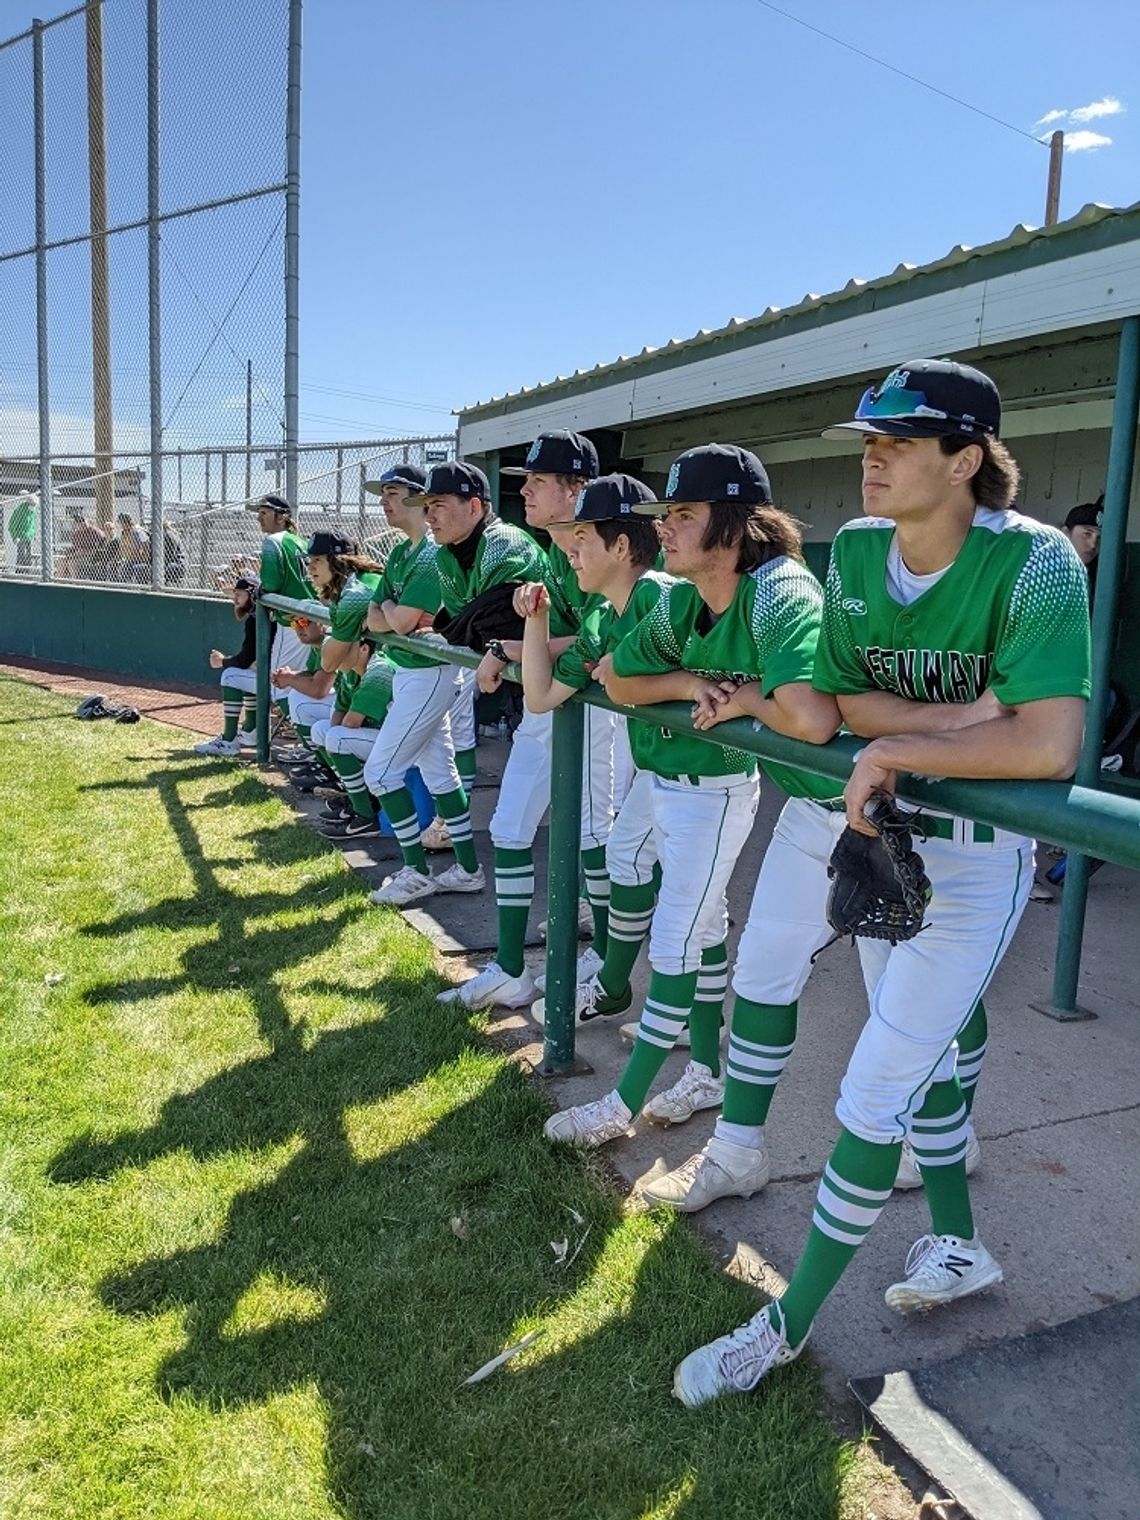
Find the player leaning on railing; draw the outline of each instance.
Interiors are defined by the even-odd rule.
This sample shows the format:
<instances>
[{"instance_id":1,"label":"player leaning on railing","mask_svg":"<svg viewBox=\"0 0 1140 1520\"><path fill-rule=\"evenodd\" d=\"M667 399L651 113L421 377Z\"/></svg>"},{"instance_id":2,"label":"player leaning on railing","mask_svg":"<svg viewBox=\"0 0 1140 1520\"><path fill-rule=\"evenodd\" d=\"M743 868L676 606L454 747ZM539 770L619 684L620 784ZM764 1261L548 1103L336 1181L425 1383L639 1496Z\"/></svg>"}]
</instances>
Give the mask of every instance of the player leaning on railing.
<instances>
[{"instance_id":1,"label":"player leaning on railing","mask_svg":"<svg viewBox=\"0 0 1140 1520\"><path fill-rule=\"evenodd\" d=\"M659 555L659 541L653 522L635 512L635 506L655 501L652 491L629 475L615 474L590 482L578 495L570 541L570 561L581 589L602 601L586 612L580 632L568 648L556 655L550 644L550 591L542 583L520 587L515 604L527 619L522 648L523 689L528 712L547 715L598 677L599 664L650 612L673 579L653 569ZM630 976L649 925L656 893L657 866L648 842L643 812L635 802L627 815L623 800L606 848L605 866L611 886L604 954L596 971L577 984L575 1015L579 1022L624 1012L632 1002ZM533 1010L540 1023L544 1020L545 1002L540 999Z\"/></svg>"},{"instance_id":2,"label":"player leaning on railing","mask_svg":"<svg viewBox=\"0 0 1140 1520\"><path fill-rule=\"evenodd\" d=\"M682 699L707 712L735 696L742 710L793 737L823 744L840 726L835 700L810 686L821 602L818 584L802 561L799 530L790 516L774 507L766 471L755 455L736 447L713 444L683 453L671 468L664 502L639 504L636 510L657 515L666 571L685 578L667 588L647 617L599 665L610 699L630 706ZM692 1061L671 1095L685 1113L720 1103L719 1034L727 970L725 890L755 817L760 788L754 759L743 751L715 746L683 733L633 722L629 737L638 771L621 815L630 839L640 828L642 863L660 865L660 886L649 937L650 982L634 1048L617 1088L599 1100L558 1112L545 1125L546 1136L593 1148L625 1133L682 1030L690 1024ZM716 966L721 980L717 999L697 1000L698 973Z\"/></svg>"},{"instance_id":3,"label":"player leaning on railing","mask_svg":"<svg viewBox=\"0 0 1140 1520\"><path fill-rule=\"evenodd\" d=\"M552 722L549 712L527 711L516 729L489 830L494 851L498 946L492 960L471 980L442 994L442 1001L456 1001L472 1009L498 1004L514 1008L531 1002L540 988L525 965L524 948L535 885L534 840L550 801ZM615 724L612 714L588 708L584 722L581 815L581 860L595 921L595 943L604 950L610 887L605 868L605 848L613 818ZM532 443L523 466L503 472L524 475L521 491L528 527L556 534L569 529L579 491L598 474L598 456L590 439L573 432L561 431L542 434ZM550 599L550 631L558 649L568 646L597 597L583 591L563 549L554 540L526 579L540 574ZM521 657L521 642L504 636L484 644L487 651L475 676L481 690L488 693L499 688L507 660ZM599 965L596 953L588 950L579 966L588 970Z\"/></svg>"},{"instance_id":4,"label":"player leaning on railing","mask_svg":"<svg viewBox=\"0 0 1140 1520\"><path fill-rule=\"evenodd\" d=\"M855 831L874 834L863 811L877 791L892 792L899 770L936 777L1060 779L1075 770L1089 688L1089 629L1085 575L1063 534L1009 510L1018 485L1018 468L997 438L1001 415L999 392L986 375L950 361L907 362L861 399L854 421L840 425L837 435L864 434L863 489L865 517L841 529L833 546L814 682L837 699L846 725L867 739L845 791L846 820ZM737 1330L688 1355L675 1370L674 1392L687 1405L754 1388L769 1370L798 1356L816 1314L889 1199L908 1133L922 1170L933 1226L908 1255L903 1280L887 1289L887 1303L902 1312L949 1302L1000 1281L1002 1271L976 1236L966 1175L966 1112L954 1066L955 1041L1009 945L1034 879L1032 840L937 813L928 819L922 853L933 890L924 931L887 949L866 1024L849 1061L836 1110L842 1129L822 1177L806 1247L783 1295ZM781 868L771 892L809 921L822 918L827 853L834 836L825 814L805 811L786 821L774 861ZM773 996L771 1008L756 1006L740 1051L758 1055L771 1081L789 1051L795 1028ZM769 942L759 933L749 950L758 984L778 980L779 963L760 965L761 953L779 951L779 923Z\"/></svg>"}]
</instances>

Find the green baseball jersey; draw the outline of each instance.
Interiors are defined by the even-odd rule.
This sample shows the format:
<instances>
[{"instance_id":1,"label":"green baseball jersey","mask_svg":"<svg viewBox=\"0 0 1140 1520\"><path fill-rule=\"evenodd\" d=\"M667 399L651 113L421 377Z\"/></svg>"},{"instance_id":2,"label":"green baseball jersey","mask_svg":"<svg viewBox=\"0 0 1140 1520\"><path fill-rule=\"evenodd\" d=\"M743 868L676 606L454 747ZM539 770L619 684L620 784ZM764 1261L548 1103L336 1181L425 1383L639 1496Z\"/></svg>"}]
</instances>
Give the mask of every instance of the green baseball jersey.
<instances>
[{"instance_id":1,"label":"green baseball jersey","mask_svg":"<svg viewBox=\"0 0 1140 1520\"><path fill-rule=\"evenodd\" d=\"M361 678L354 670L341 670L336 673L333 684L334 702L334 712L346 712L350 708L354 695L360 684Z\"/></svg>"},{"instance_id":2,"label":"green baseball jersey","mask_svg":"<svg viewBox=\"0 0 1140 1520\"><path fill-rule=\"evenodd\" d=\"M361 575L352 574L344 585L338 598L329 604L330 614L329 636L345 643L359 639L379 577L373 572L366 572Z\"/></svg>"},{"instance_id":3,"label":"green baseball jersey","mask_svg":"<svg viewBox=\"0 0 1140 1520\"><path fill-rule=\"evenodd\" d=\"M321 657L321 646L307 646L305 666L305 674L315 674L322 668Z\"/></svg>"},{"instance_id":4,"label":"green baseball jersey","mask_svg":"<svg viewBox=\"0 0 1140 1520\"><path fill-rule=\"evenodd\" d=\"M893 599L886 589L887 559L895 529L891 520L866 518L844 525L834 540L825 593L825 609L813 683L821 690L844 695L879 689L922 702L971 702L988 688L1007 706L1057 696L1088 697L1090 690L1090 634L1085 570L1067 538L1058 530L1012 512L979 508L956 559L942 577L906 607Z\"/></svg>"},{"instance_id":5,"label":"green baseball jersey","mask_svg":"<svg viewBox=\"0 0 1140 1520\"><path fill-rule=\"evenodd\" d=\"M550 632L553 637L562 637L577 633L583 626L586 615L603 603L599 594L583 592L567 556L556 543L552 542L545 551L546 568L543 579L551 599L550 618Z\"/></svg>"},{"instance_id":6,"label":"green baseball jersey","mask_svg":"<svg viewBox=\"0 0 1140 1520\"><path fill-rule=\"evenodd\" d=\"M297 599L311 599L316 594L307 577L306 541L294 532L284 531L263 536L259 572L262 587L264 591ZM272 615L275 621L286 625L292 622L288 614L274 611Z\"/></svg>"},{"instance_id":7,"label":"green baseball jersey","mask_svg":"<svg viewBox=\"0 0 1140 1520\"><path fill-rule=\"evenodd\" d=\"M378 727L384 722L392 697L392 688L395 666L384 652L377 651L371 658L351 697L349 707L351 711L363 714L369 726Z\"/></svg>"},{"instance_id":8,"label":"green baseball jersey","mask_svg":"<svg viewBox=\"0 0 1140 1520\"><path fill-rule=\"evenodd\" d=\"M553 678L578 690L589 688L593 669L606 652L610 652L650 614L666 590L677 583L676 578L652 570L646 572L635 584L625 610L619 613L608 600L587 611L576 641L554 662Z\"/></svg>"},{"instance_id":9,"label":"green baseball jersey","mask_svg":"<svg viewBox=\"0 0 1140 1520\"><path fill-rule=\"evenodd\" d=\"M434 616L443 604L437 561L437 546L429 535L425 535L416 546L407 537L394 546L371 600L378 606L388 599L402 606L411 606ZM430 667L442 663L426 656L391 647L386 649L387 658L395 665L409 669Z\"/></svg>"},{"instance_id":10,"label":"green baseball jersey","mask_svg":"<svg viewBox=\"0 0 1140 1520\"><path fill-rule=\"evenodd\" d=\"M766 697L779 685L811 680L820 621L821 594L818 582L800 561L781 555L740 579L729 607L714 620L694 584L681 580L666 589L646 618L614 649L613 669L620 676L652 675L681 668L713 680L758 681ZM710 744L692 735L631 720L628 731L635 764L664 776L752 773L756 758L743 751ZM799 795L812 795L812 778L772 767L773 778ZM826 783L826 795L834 794L834 783Z\"/></svg>"},{"instance_id":11,"label":"green baseball jersey","mask_svg":"<svg viewBox=\"0 0 1140 1520\"><path fill-rule=\"evenodd\" d=\"M456 617L476 597L488 589L508 582L545 580L545 555L539 546L524 531L497 518L488 522L477 548L471 571L465 571L448 546L439 546L436 560L443 602L450 617Z\"/></svg>"}]
</instances>

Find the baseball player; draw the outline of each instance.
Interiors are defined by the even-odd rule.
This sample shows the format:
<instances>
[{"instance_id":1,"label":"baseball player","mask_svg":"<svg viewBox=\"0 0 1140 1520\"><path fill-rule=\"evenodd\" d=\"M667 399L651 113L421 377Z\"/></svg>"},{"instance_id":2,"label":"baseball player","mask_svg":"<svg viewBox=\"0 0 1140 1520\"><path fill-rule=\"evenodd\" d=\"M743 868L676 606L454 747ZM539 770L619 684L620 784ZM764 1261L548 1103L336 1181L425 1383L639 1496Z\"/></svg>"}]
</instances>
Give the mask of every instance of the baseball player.
<instances>
[{"instance_id":1,"label":"baseball player","mask_svg":"<svg viewBox=\"0 0 1140 1520\"><path fill-rule=\"evenodd\" d=\"M246 509L255 512L263 537L260 554L259 578L262 591L298 599L312 598L314 591L307 574L305 541L300 535L289 505L281 495L269 494L248 505ZM292 629L292 620L288 614L273 611L270 615L277 628L274 640L273 656L276 665L291 669L303 667L305 659L304 649ZM283 704L286 699L284 692L274 692L275 698Z\"/></svg>"},{"instance_id":2,"label":"baseball player","mask_svg":"<svg viewBox=\"0 0 1140 1520\"><path fill-rule=\"evenodd\" d=\"M232 597L235 617L244 625L241 649L229 657L217 649L210 650L209 661L211 667L221 671L220 682L224 724L222 735L193 746L195 753L212 756L235 756L240 754L244 741L255 745L254 724L248 719L256 714L247 710L247 724L239 737L243 704L256 695L256 628L255 607L260 588L256 578L240 574L234 582ZM271 637L279 625L271 624Z\"/></svg>"},{"instance_id":3,"label":"baseball player","mask_svg":"<svg viewBox=\"0 0 1140 1520\"><path fill-rule=\"evenodd\" d=\"M792 519L774 507L767 475L757 456L737 447L714 444L686 451L672 465L663 503L639 504L634 510L661 513L658 529L667 572L685 577L666 590L648 616L601 663L601 676L611 700L631 705L671 700L691 701L698 712L711 712L744 683L755 686L754 715L779 731L814 742L827 742L840 725L836 702L810 685L820 606L820 588L800 557L800 534ZM678 1119L720 1103L724 1087L719 1064L720 1000L711 1018L694 1001L703 953L714 949L723 977L727 977L725 891L734 865L752 826L760 791L754 759L742 751L712 746L692 736L635 722L629 737L638 772L621 816L644 807L641 854L660 864L660 888L649 939L650 983L633 1051L617 1089L596 1101L558 1112L545 1124L546 1137L592 1148L625 1134L683 1028L690 1023L692 1061L669 1095Z\"/></svg>"},{"instance_id":4,"label":"baseball player","mask_svg":"<svg viewBox=\"0 0 1140 1520\"><path fill-rule=\"evenodd\" d=\"M440 995L440 1000L476 1009L494 1004L516 1007L531 1003L540 988L525 964L524 947L534 888L533 841L550 801L552 724L550 714L527 712L514 735L490 829L495 855L495 881L498 916L498 947L494 959L471 980ZM598 457L592 442L582 435L563 431L542 434L531 446L523 467L503 472L523 475L522 495L528 527L554 532L571 529L578 492L598 474ZM604 950L608 914L609 882L605 865L605 848L613 817L615 723L611 714L588 708L585 722L582 833L582 865L595 922L595 943ZM554 541L544 555L536 546L535 570L525 579L541 578L550 599L549 624L557 654L569 646L594 598L581 588L563 548ZM521 642L492 639L476 677L482 691L497 690L508 659L521 657ZM579 976L588 974L602 964L597 952L588 952L579 964Z\"/></svg>"},{"instance_id":5,"label":"baseball player","mask_svg":"<svg viewBox=\"0 0 1140 1520\"><path fill-rule=\"evenodd\" d=\"M373 639L364 636L352 647L342 674L349 677L337 689L336 713L313 724L312 741L327 757L341 779L351 812L322 820L327 837L350 839L376 836L381 827L364 779L364 769L391 703L395 668L384 651L377 651Z\"/></svg>"},{"instance_id":6,"label":"baseball player","mask_svg":"<svg viewBox=\"0 0 1140 1520\"><path fill-rule=\"evenodd\" d=\"M995 384L978 370L944 360L907 362L861 398L854 419L824 436L863 435L863 519L844 526L833 545L814 680L820 691L834 694L847 727L870 741L858 757L844 795L847 824L873 834L863 811L875 790L892 793L899 770L937 777L1063 778L1073 774L1089 690L1089 631L1085 572L1063 533L1012 512L1018 468L998 438L1002 408ZM922 1171L933 1227L909 1252L902 1280L887 1289L886 1302L900 1312L928 1308L977 1292L1002 1279L1001 1269L976 1235L964 1162L966 1112L954 1066L954 1041L995 971L1024 910L1033 876L1032 840L938 813L924 814L922 855L933 889L925 932L886 950L865 1024L839 1089L840 1135L821 1179L807 1244L784 1293L736 1331L690 1353L675 1370L674 1392L687 1406L754 1388L771 1369L798 1356L816 1314L889 1198L908 1133ZM795 966L758 960L778 947L789 920L819 923L827 857L844 817L805 802L790 803L783 820L781 871L772 873L772 923L758 924L738 986L753 1008L739 1052L754 1056L751 1070L775 1079L794 1030L785 1005L795 989Z\"/></svg>"},{"instance_id":7,"label":"baseball player","mask_svg":"<svg viewBox=\"0 0 1140 1520\"><path fill-rule=\"evenodd\" d=\"M515 601L527 617L522 652L524 694L529 713L546 714L592 682L600 662L645 618L674 579L654 570L660 547L654 524L634 511L636 506L656 500L646 485L629 475L617 474L592 480L579 494L568 548L570 561L583 592L604 600L587 611L575 641L555 659L550 646L550 593L543 584L520 588ZM605 954L597 970L576 985L576 1021L625 1012L631 1005L630 975L649 925L659 873L652 853L643 847L652 826L644 806L644 788L633 798L626 794L606 846L606 870L611 886ZM539 1023L545 1022L545 999L538 1000L532 1011Z\"/></svg>"},{"instance_id":8,"label":"baseball player","mask_svg":"<svg viewBox=\"0 0 1140 1520\"><path fill-rule=\"evenodd\" d=\"M456 667L394 649L390 652L397 669L389 715L364 771L367 786L382 802L403 850L405 866L371 896L374 901L401 906L440 891L479 891L486 882L475 855L467 796L457 769L449 719L463 681ZM401 555L384 584L389 593L378 608L387 626L393 613L411 629L433 611L454 621L462 612L476 616L480 599L498 587L509 601L510 589L519 578L529 577L541 553L525 534L491 517L490 484L482 471L460 460L432 467L423 495L425 533ZM416 765L447 824L456 856L456 863L436 878L429 870L412 799L404 787L404 774Z\"/></svg>"}]
</instances>

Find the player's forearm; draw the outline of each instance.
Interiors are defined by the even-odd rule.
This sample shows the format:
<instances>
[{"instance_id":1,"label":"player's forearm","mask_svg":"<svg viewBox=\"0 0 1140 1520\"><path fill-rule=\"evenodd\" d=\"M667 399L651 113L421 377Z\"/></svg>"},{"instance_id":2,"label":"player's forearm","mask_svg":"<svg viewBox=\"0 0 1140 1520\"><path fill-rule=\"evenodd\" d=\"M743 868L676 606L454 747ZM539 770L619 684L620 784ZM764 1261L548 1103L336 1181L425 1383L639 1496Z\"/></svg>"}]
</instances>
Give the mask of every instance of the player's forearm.
<instances>
[{"instance_id":1,"label":"player's forearm","mask_svg":"<svg viewBox=\"0 0 1140 1520\"><path fill-rule=\"evenodd\" d=\"M381 610L389 630L399 635L406 636L414 632L419 626L424 615L421 609L398 604L390 600L384 603Z\"/></svg>"},{"instance_id":2,"label":"player's forearm","mask_svg":"<svg viewBox=\"0 0 1140 1520\"><path fill-rule=\"evenodd\" d=\"M744 711L774 731L809 743L824 744L830 741L838 731L841 720L838 706L834 698L815 689L804 681L781 685L768 697L763 696L759 683L748 683L737 689L736 701Z\"/></svg>"},{"instance_id":3,"label":"player's forearm","mask_svg":"<svg viewBox=\"0 0 1140 1520\"><path fill-rule=\"evenodd\" d=\"M696 679L690 671L678 670L651 675L622 677L611 672L604 683L607 697L612 701L623 706L646 705L675 700L692 702L695 698Z\"/></svg>"},{"instance_id":4,"label":"player's forearm","mask_svg":"<svg viewBox=\"0 0 1140 1520\"><path fill-rule=\"evenodd\" d=\"M353 645L349 642L337 639L326 638L321 648L321 665L323 671L334 674L344 668Z\"/></svg>"},{"instance_id":5,"label":"player's forearm","mask_svg":"<svg viewBox=\"0 0 1140 1520\"><path fill-rule=\"evenodd\" d=\"M392 631L385 613L384 607L372 601L369 605L366 617L366 626L369 631L376 632L383 632Z\"/></svg>"},{"instance_id":6,"label":"player's forearm","mask_svg":"<svg viewBox=\"0 0 1140 1520\"><path fill-rule=\"evenodd\" d=\"M543 610L537 614L527 618L521 643L521 657L524 699L529 710L535 713L550 712L566 698L556 694L555 687L562 685L553 681L553 660L549 635L549 618L547 610Z\"/></svg>"},{"instance_id":7,"label":"player's forearm","mask_svg":"<svg viewBox=\"0 0 1140 1520\"><path fill-rule=\"evenodd\" d=\"M873 691L859 694L841 694L836 699L843 721L853 734L869 739L902 734L944 734L958 731L971 724L970 703L928 703L902 697L886 691Z\"/></svg>"},{"instance_id":8,"label":"player's forearm","mask_svg":"<svg viewBox=\"0 0 1140 1520\"><path fill-rule=\"evenodd\" d=\"M1074 773L1080 749L1084 703L1079 699L1055 699L1049 704L1053 711L1047 724L1032 710L1040 704L1027 704L1007 717L988 720L951 734L906 734L876 738L868 749L879 765L922 775L976 779L1067 779Z\"/></svg>"},{"instance_id":9,"label":"player's forearm","mask_svg":"<svg viewBox=\"0 0 1140 1520\"><path fill-rule=\"evenodd\" d=\"M332 688L336 672L322 670L318 672L295 674L290 683L291 688L301 694L319 699L325 697Z\"/></svg>"}]
</instances>

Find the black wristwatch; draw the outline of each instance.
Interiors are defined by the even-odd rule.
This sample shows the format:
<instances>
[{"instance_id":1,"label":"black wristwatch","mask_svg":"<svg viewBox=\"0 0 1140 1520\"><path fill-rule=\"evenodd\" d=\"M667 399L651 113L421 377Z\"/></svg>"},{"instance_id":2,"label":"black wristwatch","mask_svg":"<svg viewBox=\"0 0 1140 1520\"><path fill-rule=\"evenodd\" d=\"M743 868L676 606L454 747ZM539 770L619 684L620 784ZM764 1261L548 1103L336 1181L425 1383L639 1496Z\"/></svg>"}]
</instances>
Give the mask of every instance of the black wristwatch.
<instances>
[{"instance_id":1,"label":"black wristwatch","mask_svg":"<svg viewBox=\"0 0 1140 1520\"><path fill-rule=\"evenodd\" d=\"M500 639L492 638L485 643L486 652L490 654L495 658L505 664L510 662Z\"/></svg>"}]
</instances>

